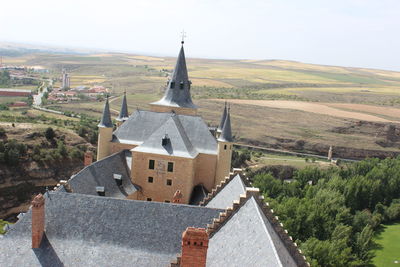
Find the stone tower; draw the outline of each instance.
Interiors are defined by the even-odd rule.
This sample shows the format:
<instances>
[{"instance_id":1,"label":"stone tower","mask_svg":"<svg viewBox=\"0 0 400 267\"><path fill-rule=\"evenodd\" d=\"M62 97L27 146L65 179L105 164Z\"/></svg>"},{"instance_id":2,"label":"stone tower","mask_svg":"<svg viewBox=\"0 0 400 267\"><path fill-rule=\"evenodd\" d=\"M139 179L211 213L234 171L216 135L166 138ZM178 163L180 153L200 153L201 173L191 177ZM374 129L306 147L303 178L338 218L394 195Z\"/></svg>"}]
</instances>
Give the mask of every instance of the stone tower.
<instances>
[{"instance_id":1,"label":"stone tower","mask_svg":"<svg viewBox=\"0 0 400 267\"><path fill-rule=\"evenodd\" d=\"M190 92L191 82L188 77L188 75L183 45L183 41L178 57L174 71L168 83L165 93L164 97L160 100L156 102L150 104L152 111L159 112L175 112L176 114L193 115L197 115L197 107L192 101Z\"/></svg>"},{"instance_id":2,"label":"stone tower","mask_svg":"<svg viewBox=\"0 0 400 267\"><path fill-rule=\"evenodd\" d=\"M70 88L70 79L69 75L64 68L62 71L62 89L66 89Z\"/></svg>"},{"instance_id":3,"label":"stone tower","mask_svg":"<svg viewBox=\"0 0 400 267\"><path fill-rule=\"evenodd\" d=\"M107 97L103 112L101 121L98 125L99 130L98 137L98 143L97 160L100 160L109 155L110 155L110 142L112 138L113 130L113 125L111 119L109 105L108 97Z\"/></svg>"},{"instance_id":4,"label":"stone tower","mask_svg":"<svg viewBox=\"0 0 400 267\"><path fill-rule=\"evenodd\" d=\"M233 141L231 130L230 113L230 108L226 109L226 117L220 134L217 140L218 144L217 164L217 168L215 180L216 185L220 183L225 177L229 175L231 168L232 149L233 147L232 143ZM223 115L225 115L225 111L224 113Z\"/></svg>"},{"instance_id":5,"label":"stone tower","mask_svg":"<svg viewBox=\"0 0 400 267\"><path fill-rule=\"evenodd\" d=\"M126 96L126 92L125 90L123 97L123 99L120 112L118 117L116 118L117 124L118 127L129 118L127 102Z\"/></svg>"}]
</instances>

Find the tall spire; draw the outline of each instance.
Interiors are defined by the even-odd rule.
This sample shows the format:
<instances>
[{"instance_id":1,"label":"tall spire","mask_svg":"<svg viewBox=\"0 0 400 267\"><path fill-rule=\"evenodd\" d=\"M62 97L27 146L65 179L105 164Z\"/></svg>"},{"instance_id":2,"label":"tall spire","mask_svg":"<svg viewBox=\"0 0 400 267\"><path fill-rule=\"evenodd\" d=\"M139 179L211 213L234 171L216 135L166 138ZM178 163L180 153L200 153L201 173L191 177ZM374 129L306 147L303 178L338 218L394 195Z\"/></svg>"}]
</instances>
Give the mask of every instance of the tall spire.
<instances>
[{"instance_id":1,"label":"tall spire","mask_svg":"<svg viewBox=\"0 0 400 267\"><path fill-rule=\"evenodd\" d=\"M177 59L176 65L170 80L166 89L164 97L160 100L151 104L174 107L193 108L197 108L193 103L191 98L190 89L191 82L189 81L183 45L183 42Z\"/></svg>"},{"instance_id":2,"label":"tall spire","mask_svg":"<svg viewBox=\"0 0 400 267\"><path fill-rule=\"evenodd\" d=\"M224 105L223 115L222 115L220 123L217 129L217 132L221 132L223 128L226 118L227 114L227 103L225 100L225 107Z\"/></svg>"},{"instance_id":3,"label":"tall spire","mask_svg":"<svg viewBox=\"0 0 400 267\"><path fill-rule=\"evenodd\" d=\"M120 112L119 115L116 120L119 121L123 121L127 120L129 116L128 111L127 101L126 96L126 91L124 91L123 99Z\"/></svg>"},{"instance_id":4,"label":"tall spire","mask_svg":"<svg viewBox=\"0 0 400 267\"><path fill-rule=\"evenodd\" d=\"M230 114L230 108L228 108L228 109L225 121L223 126L222 131L218 139L218 141L227 142L231 142L233 141L231 129Z\"/></svg>"},{"instance_id":5,"label":"tall spire","mask_svg":"<svg viewBox=\"0 0 400 267\"><path fill-rule=\"evenodd\" d=\"M103 112L101 120L99 124L98 123L98 127L101 127L112 128L113 126L111 119L110 111L109 106L108 96L107 95L106 101Z\"/></svg>"}]
</instances>

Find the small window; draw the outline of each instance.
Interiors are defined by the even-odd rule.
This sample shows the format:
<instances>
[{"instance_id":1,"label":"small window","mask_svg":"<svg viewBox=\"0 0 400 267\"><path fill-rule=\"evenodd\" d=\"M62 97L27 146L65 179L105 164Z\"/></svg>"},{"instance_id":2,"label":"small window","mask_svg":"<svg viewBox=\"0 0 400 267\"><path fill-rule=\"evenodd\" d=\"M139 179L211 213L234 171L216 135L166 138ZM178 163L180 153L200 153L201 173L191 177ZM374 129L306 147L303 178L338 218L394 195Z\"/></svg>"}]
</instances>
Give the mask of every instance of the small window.
<instances>
[{"instance_id":1,"label":"small window","mask_svg":"<svg viewBox=\"0 0 400 267\"><path fill-rule=\"evenodd\" d=\"M152 201L152 198L147 198L147 201Z\"/></svg>"},{"instance_id":2,"label":"small window","mask_svg":"<svg viewBox=\"0 0 400 267\"><path fill-rule=\"evenodd\" d=\"M149 160L149 169L154 169L155 164L155 160Z\"/></svg>"},{"instance_id":3,"label":"small window","mask_svg":"<svg viewBox=\"0 0 400 267\"><path fill-rule=\"evenodd\" d=\"M224 150L228 149L227 148L227 145L224 145Z\"/></svg>"},{"instance_id":4,"label":"small window","mask_svg":"<svg viewBox=\"0 0 400 267\"><path fill-rule=\"evenodd\" d=\"M148 177L148 183L153 183L153 177Z\"/></svg>"},{"instance_id":5,"label":"small window","mask_svg":"<svg viewBox=\"0 0 400 267\"><path fill-rule=\"evenodd\" d=\"M180 89L184 89L184 83L182 82L180 82Z\"/></svg>"},{"instance_id":6,"label":"small window","mask_svg":"<svg viewBox=\"0 0 400 267\"><path fill-rule=\"evenodd\" d=\"M167 172L168 171L169 172L173 172L173 168L174 166L173 162L168 162Z\"/></svg>"},{"instance_id":7,"label":"small window","mask_svg":"<svg viewBox=\"0 0 400 267\"><path fill-rule=\"evenodd\" d=\"M171 179L167 179L166 183L168 187L169 186L172 186L172 180Z\"/></svg>"},{"instance_id":8,"label":"small window","mask_svg":"<svg viewBox=\"0 0 400 267\"><path fill-rule=\"evenodd\" d=\"M170 203L170 201L168 200L163 201L166 203Z\"/></svg>"},{"instance_id":9,"label":"small window","mask_svg":"<svg viewBox=\"0 0 400 267\"><path fill-rule=\"evenodd\" d=\"M175 85L175 82L171 82L170 84L170 88L173 89L174 89Z\"/></svg>"}]
</instances>

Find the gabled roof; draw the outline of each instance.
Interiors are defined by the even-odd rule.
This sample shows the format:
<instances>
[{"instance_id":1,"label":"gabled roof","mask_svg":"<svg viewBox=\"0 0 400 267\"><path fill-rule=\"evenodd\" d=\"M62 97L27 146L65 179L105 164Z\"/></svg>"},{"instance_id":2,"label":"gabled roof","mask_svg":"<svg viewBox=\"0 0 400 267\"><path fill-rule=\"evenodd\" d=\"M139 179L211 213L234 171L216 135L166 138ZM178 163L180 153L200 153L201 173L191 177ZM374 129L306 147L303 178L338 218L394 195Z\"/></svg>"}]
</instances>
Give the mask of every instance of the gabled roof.
<instances>
[{"instance_id":1,"label":"gabled roof","mask_svg":"<svg viewBox=\"0 0 400 267\"><path fill-rule=\"evenodd\" d=\"M124 92L123 99L121 106L121 109L119 115L116 119L118 121L123 121L127 120L129 116L128 111L127 101L126 96L126 92Z\"/></svg>"},{"instance_id":2,"label":"gabled roof","mask_svg":"<svg viewBox=\"0 0 400 267\"><path fill-rule=\"evenodd\" d=\"M220 132L221 132L225 122L227 114L227 102L225 101L224 109L223 112L220 123L218 126L217 131Z\"/></svg>"},{"instance_id":3,"label":"gabled roof","mask_svg":"<svg viewBox=\"0 0 400 267\"><path fill-rule=\"evenodd\" d=\"M299 249L277 218L259 193L258 188L246 188L246 193L240 196L240 200L233 203L232 207L221 213L219 218L215 220L213 224L208 226L207 231L210 237L209 245L207 253L207 267L220 266L295 266L305 267L309 265Z\"/></svg>"},{"instance_id":4,"label":"gabled roof","mask_svg":"<svg viewBox=\"0 0 400 267\"><path fill-rule=\"evenodd\" d=\"M194 148L198 153L213 154L217 154L217 142L200 116L179 115L174 113L154 112L152 111L136 110L134 114L130 116L128 120L123 123L114 133L113 142L138 145L142 144L156 131L160 128L166 130L171 130L178 127L171 123L162 128L165 123L173 116L179 121L182 127L179 126L180 131L184 132Z\"/></svg>"},{"instance_id":5,"label":"gabled roof","mask_svg":"<svg viewBox=\"0 0 400 267\"><path fill-rule=\"evenodd\" d=\"M46 227L44 241L39 249L31 249L31 211L21 218L0 240L0 266L115 266L166 266L181 251L181 240L182 232L188 227L206 227L222 210L187 205L116 199L112 198L59 192L50 192L45 204Z\"/></svg>"},{"instance_id":6,"label":"gabled roof","mask_svg":"<svg viewBox=\"0 0 400 267\"><path fill-rule=\"evenodd\" d=\"M231 142L233 141L231 129L230 113L229 108L228 110L224 124L220 135L218 139L218 141L227 142Z\"/></svg>"},{"instance_id":7,"label":"gabled roof","mask_svg":"<svg viewBox=\"0 0 400 267\"><path fill-rule=\"evenodd\" d=\"M177 60L175 68L172 75L171 79L168 84L164 97L160 100L151 104L158 105L175 107L194 108L198 108L193 104L190 93L190 82L188 78L188 74L187 70L185 57L183 45L182 44Z\"/></svg>"},{"instance_id":8,"label":"gabled roof","mask_svg":"<svg viewBox=\"0 0 400 267\"><path fill-rule=\"evenodd\" d=\"M226 209L226 208L231 206L234 201L242 194L246 193L246 186L239 173L229 178L224 181L217 189L214 195L212 192L208 197L204 199L202 205L206 206L206 207Z\"/></svg>"},{"instance_id":9,"label":"gabled roof","mask_svg":"<svg viewBox=\"0 0 400 267\"><path fill-rule=\"evenodd\" d=\"M193 146L188 137L178 117L174 114L168 118L166 122L163 124L140 145L131 150L133 151L150 153L173 156L191 158L195 158L198 154L197 150ZM162 145L162 140L164 137L167 140L166 145Z\"/></svg>"},{"instance_id":10,"label":"gabled roof","mask_svg":"<svg viewBox=\"0 0 400 267\"><path fill-rule=\"evenodd\" d=\"M105 191L105 196L120 198L124 198L136 191L135 187L132 183L130 177L130 169L127 158L131 159L129 150L124 150L97 161L88 166L87 166L71 178L68 182L69 187L73 193L87 194L90 195L98 195L96 191L96 187L104 187ZM119 186L113 175L120 175L122 184Z\"/></svg>"},{"instance_id":11,"label":"gabled roof","mask_svg":"<svg viewBox=\"0 0 400 267\"><path fill-rule=\"evenodd\" d=\"M111 119L111 117L110 113L108 97L107 98L104 107L104 108L101 120L99 124L98 123L98 127L103 127L112 128L113 126Z\"/></svg>"}]
</instances>

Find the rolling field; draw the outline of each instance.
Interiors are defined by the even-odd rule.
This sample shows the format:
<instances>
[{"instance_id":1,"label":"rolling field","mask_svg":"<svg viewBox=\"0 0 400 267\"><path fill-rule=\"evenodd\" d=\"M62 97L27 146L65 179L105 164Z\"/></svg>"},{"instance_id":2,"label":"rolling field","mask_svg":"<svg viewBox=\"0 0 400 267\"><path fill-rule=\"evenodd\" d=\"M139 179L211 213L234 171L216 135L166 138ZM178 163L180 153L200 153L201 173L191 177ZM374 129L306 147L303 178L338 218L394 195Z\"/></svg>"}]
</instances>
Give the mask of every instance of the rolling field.
<instances>
[{"instance_id":1,"label":"rolling field","mask_svg":"<svg viewBox=\"0 0 400 267\"><path fill-rule=\"evenodd\" d=\"M400 265L400 223L396 223L398 224L386 225L383 226L383 231L377 235L374 239L378 246L378 247L375 251L375 256L372 262L378 267L396 267Z\"/></svg>"},{"instance_id":2,"label":"rolling field","mask_svg":"<svg viewBox=\"0 0 400 267\"><path fill-rule=\"evenodd\" d=\"M193 83L191 92L195 103L200 107L199 112L209 124L218 125L224 103L215 100L228 98L231 103L233 133L239 142L256 143L276 148L314 152L325 154L330 145L346 148L400 152L400 136L389 138L386 132L388 123L396 127L394 134L400 135L400 73L392 71L307 64L293 61L273 60L220 60L187 58L189 76ZM147 104L160 98L175 63L176 57L157 57L118 53L107 54L83 55L36 54L15 58L4 58L5 62L41 66L50 69L49 76L59 79L62 67L67 68L71 75L72 86L86 85L84 86L102 85L110 88L113 97L110 104L113 117L117 116L121 102L120 96L125 89L127 91L129 111L133 112L136 108L147 109ZM100 117L104 102L90 102L86 103L52 104L55 108ZM190 51L187 47L185 55L190 55ZM58 80L54 86L60 85Z\"/></svg>"}]
</instances>

